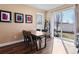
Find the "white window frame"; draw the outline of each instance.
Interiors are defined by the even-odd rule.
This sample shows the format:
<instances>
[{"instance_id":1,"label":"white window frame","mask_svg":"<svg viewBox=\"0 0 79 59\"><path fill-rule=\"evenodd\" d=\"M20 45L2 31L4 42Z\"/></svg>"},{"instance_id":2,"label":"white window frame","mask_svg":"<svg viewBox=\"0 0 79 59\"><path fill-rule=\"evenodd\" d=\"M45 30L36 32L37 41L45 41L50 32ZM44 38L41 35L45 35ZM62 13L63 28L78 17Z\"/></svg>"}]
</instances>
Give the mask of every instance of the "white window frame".
<instances>
[{"instance_id":1,"label":"white window frame","mask_svg":"<svg viewBox=\"0 0 79 59\"><path fill-rule=\"evenodd\" d=\"M36 29L41 29L40 30L44 29L45 20L44 17L44 13L36 13ZM41 25L37 24L37 15L41 15L42 17L42 24ZM40 28L40 27L41 27L42 28Z\"/></svg>"}]
</instances>

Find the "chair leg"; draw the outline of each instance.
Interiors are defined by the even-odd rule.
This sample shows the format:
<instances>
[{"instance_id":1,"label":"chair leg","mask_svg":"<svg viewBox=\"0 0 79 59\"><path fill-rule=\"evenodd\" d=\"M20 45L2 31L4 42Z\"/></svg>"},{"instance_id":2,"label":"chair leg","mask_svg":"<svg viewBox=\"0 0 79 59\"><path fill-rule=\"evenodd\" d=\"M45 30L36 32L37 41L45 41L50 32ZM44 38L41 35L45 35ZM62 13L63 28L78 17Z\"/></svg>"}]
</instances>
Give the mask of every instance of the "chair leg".
<instances>
[{"instance_id":1,"label":"chair leg","mask_svg":"<svg viewBox=\"0 0 79 59\"><path fill-rule=\"evenodd\" d=\"M27 40L24 40L25 45L28 47L29 47L29 44Z\"/></svg>"},{"instance_id":2,"label":"chair leg","mask_svg":"<svg viewBox=\"0 0 79 59\"><path fill-rule=\"evenodd\" d=\"M33 42L30 42L31 44L30 43L31 47L31 51L33 51Z\"/></svg>"},{"instance_id":3,"label":"chair leg","mask_svg":"<svg viewBox=\"0 0 79 59\"><path fill-rule=\"evenodd\" d=\"M31 52L32 50L32 43L31 45Z\"/></svg>"}]
</instances>

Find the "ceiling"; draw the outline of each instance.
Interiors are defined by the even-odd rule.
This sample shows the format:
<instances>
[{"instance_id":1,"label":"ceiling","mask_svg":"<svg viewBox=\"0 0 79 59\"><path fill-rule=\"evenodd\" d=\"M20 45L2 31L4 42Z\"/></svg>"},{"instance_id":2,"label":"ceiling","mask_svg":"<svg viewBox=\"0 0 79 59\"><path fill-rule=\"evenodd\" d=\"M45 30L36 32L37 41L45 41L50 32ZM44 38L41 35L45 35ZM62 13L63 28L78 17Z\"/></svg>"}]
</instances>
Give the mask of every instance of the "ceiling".
<instances>
[{"instance_id":1,"label":"ceiling","mask_svg":"<svg viewBox=\"0 0 79 59\"><path fill-rule=\"evenodd\" d=\"M31 6L39 9L48 10L53 9L62 5L64 4L28 4Z\"/></svg>"}]
</instances>

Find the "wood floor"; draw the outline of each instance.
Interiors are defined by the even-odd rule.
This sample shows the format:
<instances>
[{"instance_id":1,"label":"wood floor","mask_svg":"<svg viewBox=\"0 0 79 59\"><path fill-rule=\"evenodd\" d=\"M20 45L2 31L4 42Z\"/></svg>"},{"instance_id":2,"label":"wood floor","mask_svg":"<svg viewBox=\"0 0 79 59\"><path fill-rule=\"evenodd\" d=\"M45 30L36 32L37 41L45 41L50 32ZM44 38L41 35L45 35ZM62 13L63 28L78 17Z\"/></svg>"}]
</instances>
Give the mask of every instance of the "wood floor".
<instances>
[{"instance_id":1,"label":"wood floor","mask_svg":"<svg viewBox=\"0 0 79 59\"><path fill-rule=\"evenodd\" d=\"M47 44L46 48L42 49L38 51L36 51L35 46L34 44L33 46L33 50L31 50L31 47L26 47L25 43L23 42L18 43L11 45L3 47L0 47L0 54L51 54L52 52L52 50L53 40L49 38L48 40L47 38Z\"/></svg>"}]
</instances>

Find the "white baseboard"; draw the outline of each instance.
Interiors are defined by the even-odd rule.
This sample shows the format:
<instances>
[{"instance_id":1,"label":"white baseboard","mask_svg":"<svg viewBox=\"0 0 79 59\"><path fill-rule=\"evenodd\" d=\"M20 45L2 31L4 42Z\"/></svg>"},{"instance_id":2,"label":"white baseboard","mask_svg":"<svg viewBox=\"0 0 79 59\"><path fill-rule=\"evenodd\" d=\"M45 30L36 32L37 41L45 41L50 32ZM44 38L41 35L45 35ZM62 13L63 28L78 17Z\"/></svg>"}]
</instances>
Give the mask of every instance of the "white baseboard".
<instances>
[{"instance_id":1,"label":"white baseboard","mask_svg":"<svg viewBox=\"0 0 79 59\"><path fill-rule=\"evenodd\" d=\"M20 40L9 42L4 43L0 44L0 48L1 47L13 44L18 43L24 41L23 39L21 40Z\"/></svg>"}]
</instances>

